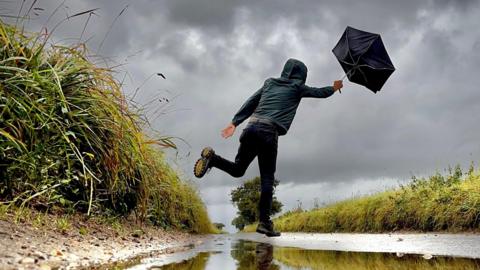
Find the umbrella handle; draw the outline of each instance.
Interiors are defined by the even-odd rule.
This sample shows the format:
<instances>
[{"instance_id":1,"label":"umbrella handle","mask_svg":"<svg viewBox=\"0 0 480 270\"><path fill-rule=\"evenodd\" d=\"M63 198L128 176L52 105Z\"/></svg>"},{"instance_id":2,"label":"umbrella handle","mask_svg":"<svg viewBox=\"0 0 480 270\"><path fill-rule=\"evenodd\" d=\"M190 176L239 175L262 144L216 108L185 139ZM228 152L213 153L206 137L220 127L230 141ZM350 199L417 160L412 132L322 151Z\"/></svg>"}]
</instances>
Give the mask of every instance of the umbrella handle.
<instances>
[{"instance_id":1,"label":"umbrella handle","mask_svg":"<svg viewBox=\"0 0 480 270\"><path fill-rule=\"evenodd\" d=\"M342 81L342 83L345 78L346 76L347 78L348 73L346 73L339 79ZM340 88L339 90L338 90L340 94L342 93Z\"/></svg>"},{"instance_id":2,"label":"umbrella handle","mask_svg":"<svg viewBox=\"0 0 480 270\"><path fill-rule=\"evenodd\" d=\"M343 80L346 76L345 74L340 80L343 82ZM340 88L339 90L338 90L340 94L342 93Z\"/></svg>"}]
</instances>

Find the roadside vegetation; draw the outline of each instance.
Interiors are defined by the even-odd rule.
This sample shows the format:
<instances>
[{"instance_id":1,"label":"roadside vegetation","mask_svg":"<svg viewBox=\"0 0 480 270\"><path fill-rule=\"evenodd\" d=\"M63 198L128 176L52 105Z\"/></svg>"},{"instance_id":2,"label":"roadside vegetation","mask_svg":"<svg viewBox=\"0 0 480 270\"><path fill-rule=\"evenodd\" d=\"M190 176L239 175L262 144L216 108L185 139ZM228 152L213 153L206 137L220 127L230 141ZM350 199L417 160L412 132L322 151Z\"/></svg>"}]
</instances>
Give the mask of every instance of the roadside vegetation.
<instances>
[{"instance_id":1,"label":"roadside vegetation","mask_svg":"<svg viewBox=\"0 0 480 270\"><path fill-rule=\"evenodd\" d=\"M301 209L287 212L273 220L275 227L281 231L300 232L373 232L410 231L443 231L454 232L479 231L480 225L480 173L474 170L473 164L466 173L462 172L459 166L449 170L447 174L443 175L438 173L427 178L419 178L413 177L411 182L407 185L399 188L361 197L338 202L326 206L305 211ZM255 231L255 224L245 227L244 231Z\"/></svg>"},{"instance_id":2,"label":"roadside vegetation","mask_svg":"<svg viewBox=\"0 0 480 270\"><path fill-rule=\"evenodd\" d=\"M64 213L81 212L88 216L108 215L113 216L135 216L137 220L161 227L203 233L217 231L209 219L204 205L194 188L182 179L166 162L162 148L176 147L170 138L162 136L151 129L141 110L132 108L120 89L121 85L113 76L114 70L98 66L89 60L87 48L83 43L73 47L49 44L49 34L27 33L20 27L15 27L0 21L0 202L5 213L8 209L28 207L43 211ZM68 223L58 220L58 227L67 227Z\"/></svg>"}]
</instances>

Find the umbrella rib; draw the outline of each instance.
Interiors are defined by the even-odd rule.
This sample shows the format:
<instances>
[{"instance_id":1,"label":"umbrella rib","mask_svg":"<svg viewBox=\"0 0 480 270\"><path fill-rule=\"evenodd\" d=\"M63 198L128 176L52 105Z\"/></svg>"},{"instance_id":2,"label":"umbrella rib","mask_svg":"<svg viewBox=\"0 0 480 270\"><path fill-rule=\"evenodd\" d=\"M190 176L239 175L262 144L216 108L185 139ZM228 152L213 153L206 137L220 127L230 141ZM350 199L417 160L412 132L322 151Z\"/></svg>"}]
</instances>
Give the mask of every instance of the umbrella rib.
<instances>
[{"instance_id":1,"label":"umbrella rib","mask_svg":"<svg viewBox=\"0 0 480 270\"><path fill-rule=\"evenodd\" d=\"M352 73L356 70L353 68L349 70L341 79L342 81L346 76L347 78L350 74L354 74Z\"/></svg>"},{"instance_id":2,"label":"umbrella rib","mask_svg":"<svg viewBox=\"0 0 480 270\"><path fill-rule=\"evenodd\" d=\"M350 63L346 61L339 59L337 59L338 61L348 65L352 66L356 65L354 63Z\"/></svg>"},{"instance_id":3,"label":"umbrella rib","mask_svg":"<svg viewBox=\"0 0 480 270\"><path fill-rule=\"evenodd\" d=\"M358 69L362 75L366 83L367 82L368 84L368 79L364 72L360 69Z\"/></svg>"},{"instance_id":4,"label":"umbrella rib","mask_svg":"<svg viewBox=\"0 0 480 270\"><path fill-rule=\"evenodd\" d=\"M375 70L393 70L394 72L395 68L380 68L374 67L370 65L366 64L361 64L363 65L356 65L355 68L366 67L368 67Z\"/></svg>"},{"instance_id":5,"label":"umbrella rib","mask_svg":"<svg viewBox=\"0 0 480 270\"><path fill-rule=\"evenodd\" d=\"M356 66L354 66L354 64L349 63L343 60L338 60L338 61L350 66L351 66L350 70L347 72L345 74L342 78L343 81L343 78L348 77L349 74L352 74L352 76L356 68Z\"/></svg>"}]
</instances>

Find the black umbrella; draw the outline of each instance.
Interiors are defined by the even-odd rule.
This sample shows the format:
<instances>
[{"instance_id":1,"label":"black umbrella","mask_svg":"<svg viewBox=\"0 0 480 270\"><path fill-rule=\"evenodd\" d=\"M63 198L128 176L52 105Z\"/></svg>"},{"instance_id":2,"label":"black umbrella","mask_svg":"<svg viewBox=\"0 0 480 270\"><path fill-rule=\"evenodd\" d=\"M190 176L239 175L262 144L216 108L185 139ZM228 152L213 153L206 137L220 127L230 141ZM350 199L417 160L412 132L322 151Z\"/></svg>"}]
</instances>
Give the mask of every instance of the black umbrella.
<instances>
[{"instance_id":1,"label":"black umbrella","mask_svg":"<svg viewBox=\"0 0 480 270\"><path fill-rule=\"evenodd\" d=\"M350 81L364 86L371 90L375 93L380 90L386 81L395 69L390 59L379 34L370 33L347 26L347 27L339 41L332 51L341 65L347 76Z\"/></svg>"}]
</instances>

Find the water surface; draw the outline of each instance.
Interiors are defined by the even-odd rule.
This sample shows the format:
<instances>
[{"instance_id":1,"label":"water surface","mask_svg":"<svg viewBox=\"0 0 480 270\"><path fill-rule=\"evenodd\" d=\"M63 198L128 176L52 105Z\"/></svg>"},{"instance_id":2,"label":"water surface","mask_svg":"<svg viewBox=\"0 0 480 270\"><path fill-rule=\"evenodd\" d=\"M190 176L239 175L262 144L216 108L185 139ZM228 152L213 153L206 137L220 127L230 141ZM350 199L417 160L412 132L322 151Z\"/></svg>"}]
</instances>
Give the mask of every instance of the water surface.
<instances>
[{"instance_id":1,"label":"water surface","mask_svg":"<svg viewBox=\"0 0 480 270\"><path fill-rule=\"evenodd\" d=\"M445 269L463 269L467 270L474 269L480 269L480 259L442 256L433 256L429 254L406 254L402 253L337 251L307 249L292 247L276 246L266 241L260 242L242 239L242 237L225 235L215 237L185 252L162 255L157 257L144 259L128 269L202 270L207 269L215 270L244 269L299 269L303 270L312 269L359 270L377 270L392 269L399 270L434 269L438 270Z\"/></svg>"}]
</instances>

